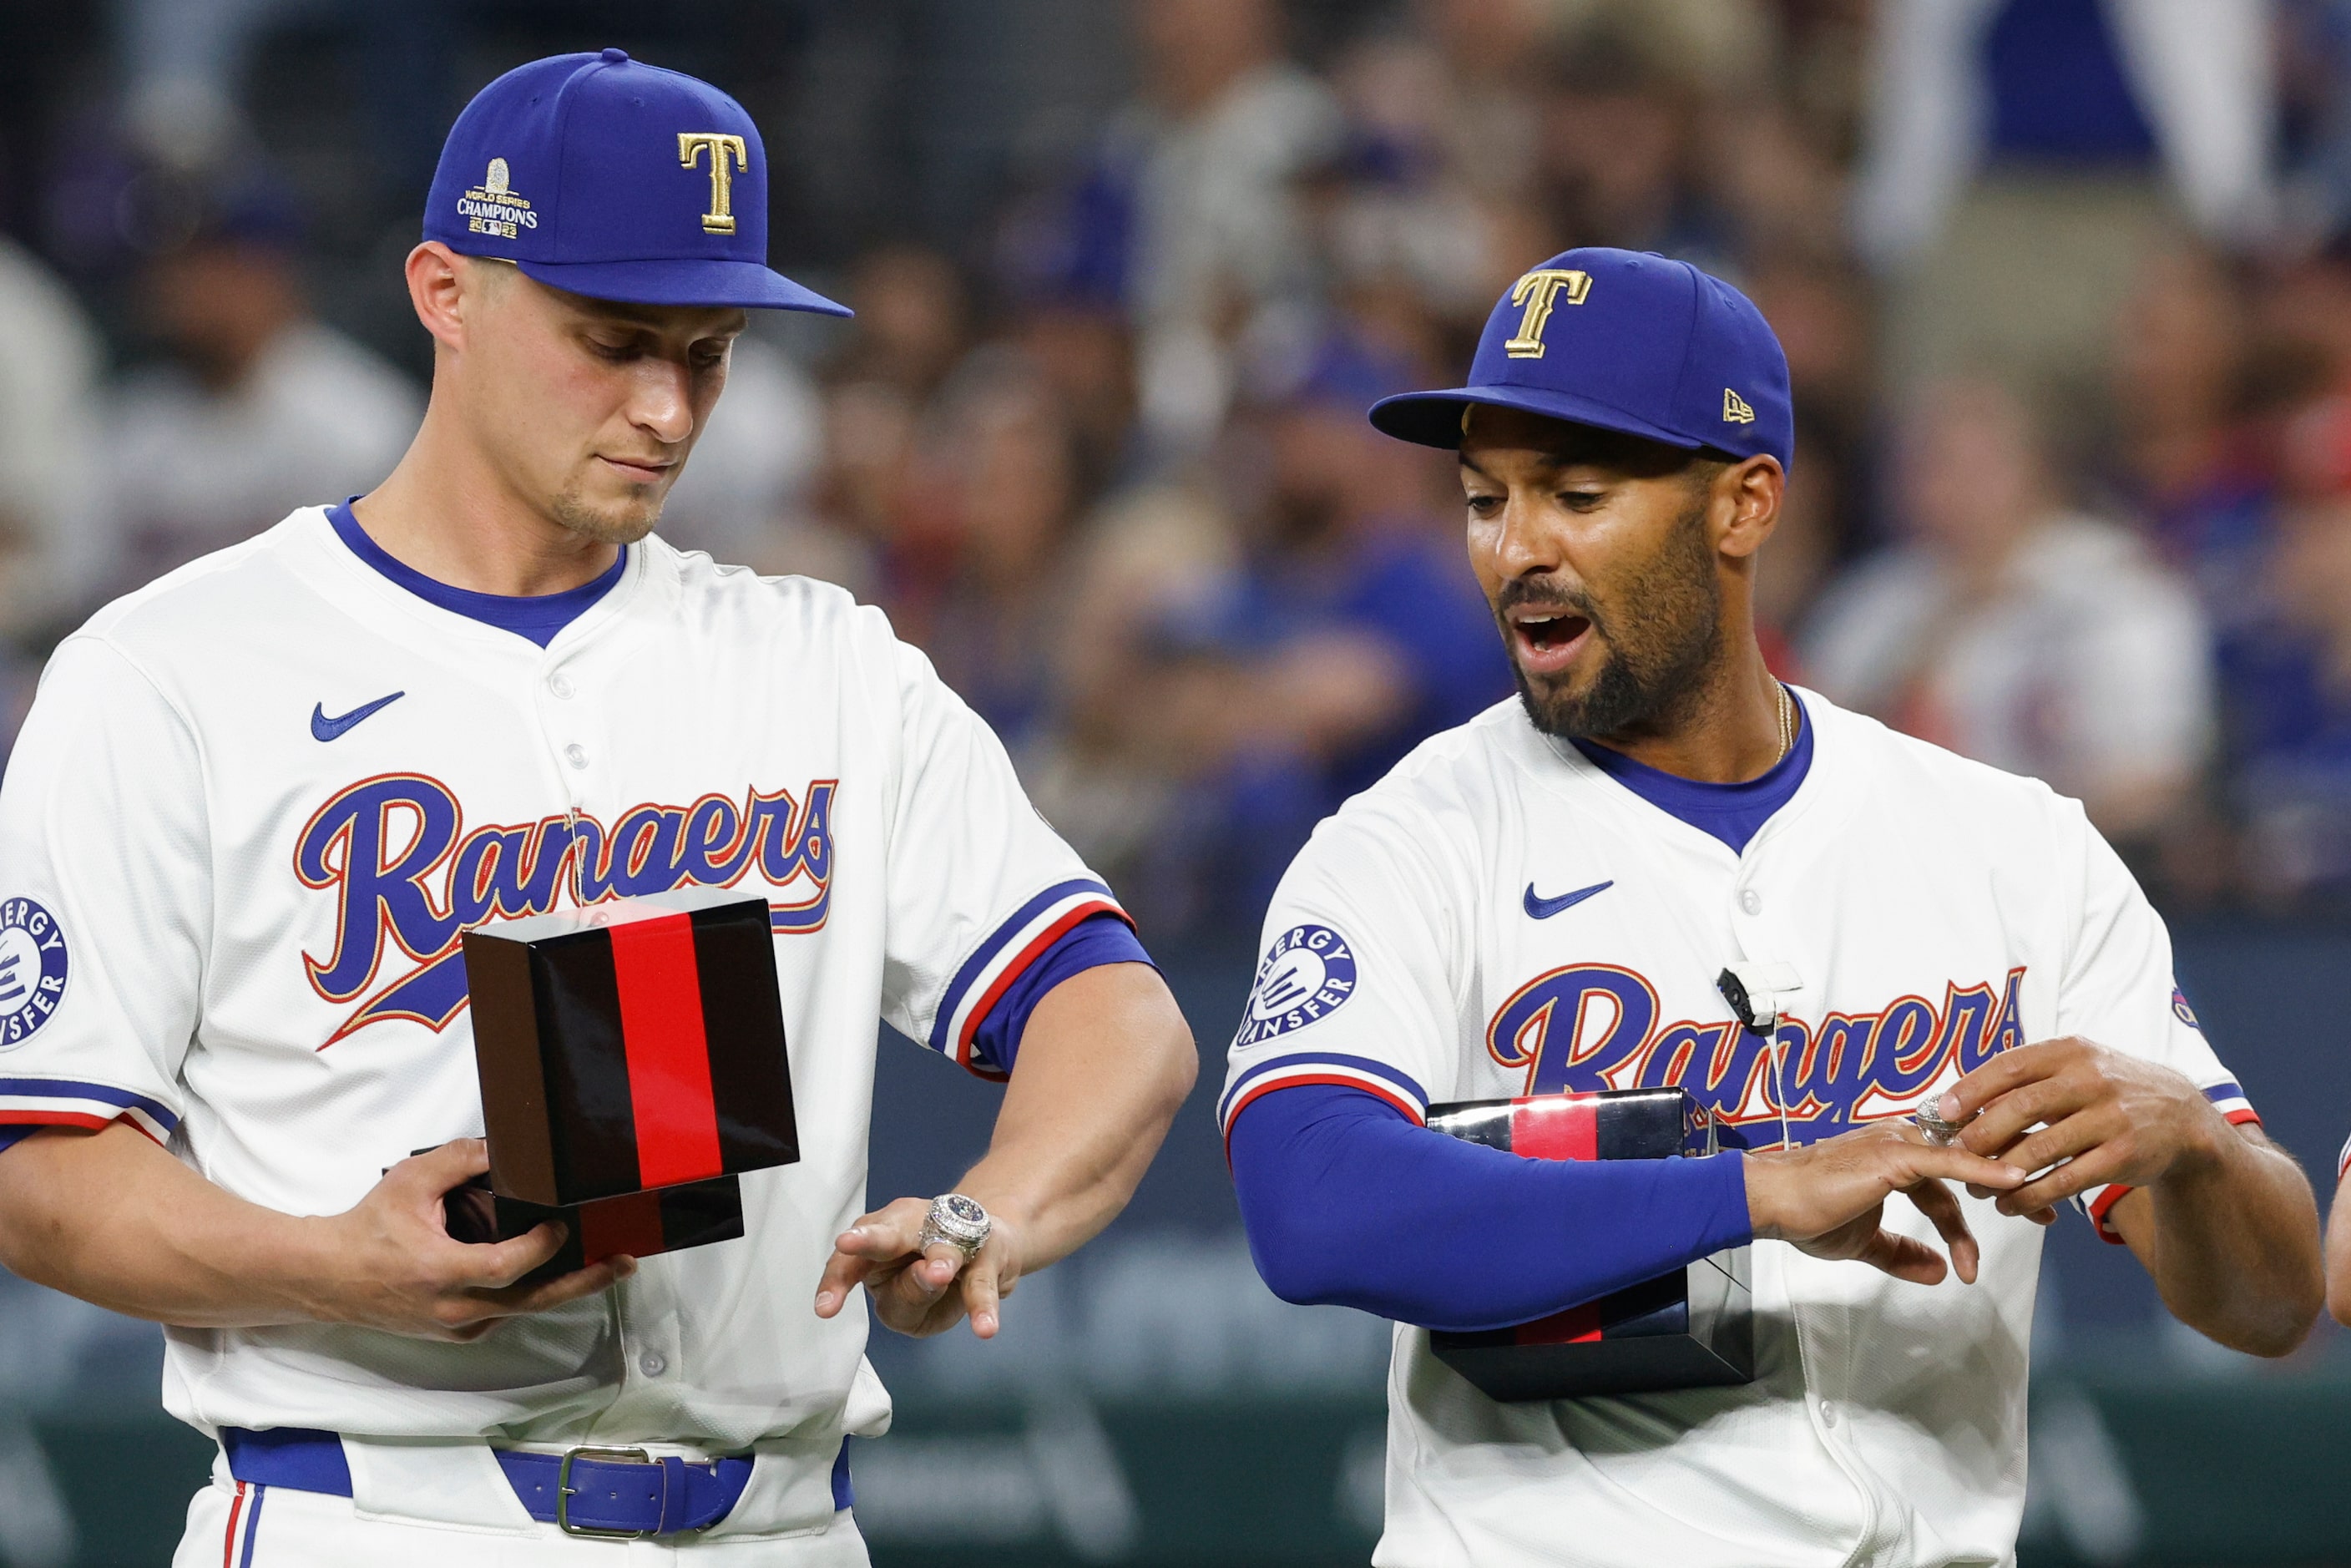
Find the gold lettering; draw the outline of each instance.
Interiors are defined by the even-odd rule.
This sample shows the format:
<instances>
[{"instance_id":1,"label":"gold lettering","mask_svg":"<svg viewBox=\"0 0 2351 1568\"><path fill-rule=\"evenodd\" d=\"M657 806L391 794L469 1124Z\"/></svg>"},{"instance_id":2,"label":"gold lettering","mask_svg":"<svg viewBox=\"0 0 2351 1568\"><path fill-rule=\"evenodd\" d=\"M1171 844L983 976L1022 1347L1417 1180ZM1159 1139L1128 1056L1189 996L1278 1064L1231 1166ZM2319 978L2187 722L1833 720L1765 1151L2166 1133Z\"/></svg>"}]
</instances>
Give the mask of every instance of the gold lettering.
<instances>
[{"instance_id":1,"label":"gold lettering","mask_svg":"<svg viewBox=\"0 0 2351 1568\"><path fill-rule=\"evenodd\" d=\"M1541 358L1545 352L1543 334L1557 298L1563 295L1568 304L1581 306L1590 293L1591 275L1579 270L1539 269L1522 276L1512 287L1510 303L1524 307L1524 312L1516 336L1505 344L1506 353L1512 358Z\"/></svg>"},{"instance_id":2,"label":"gold lettering","mask_svg":"<svg viewBox=\"0 0 2351 1568\"><path fill-rule=\"evenodd\" d=\"M1723 421L1727 423L1747 423L1755 422L1756 414L1752 407L1732 390L1726 387L1724 393Z\"/></svg>"},{"instance_id":3,"label":"gold lettering","mask_svg":"<svg viewBox=\"0 0 2351 1568\"><path fill-rule=\"evenodd\" d=\"M695 168L701 152L705 147L712 151L710 207L702 216L702 225L706 232L725 234L736 232L736 219L731 211L731 182L736 170L747 171L747 152L745 139L737 135L711 132L680 132L678 138L681 167ZM734 161L731 168L728 160L730 152Z\"/></svg>"}]
</instances>

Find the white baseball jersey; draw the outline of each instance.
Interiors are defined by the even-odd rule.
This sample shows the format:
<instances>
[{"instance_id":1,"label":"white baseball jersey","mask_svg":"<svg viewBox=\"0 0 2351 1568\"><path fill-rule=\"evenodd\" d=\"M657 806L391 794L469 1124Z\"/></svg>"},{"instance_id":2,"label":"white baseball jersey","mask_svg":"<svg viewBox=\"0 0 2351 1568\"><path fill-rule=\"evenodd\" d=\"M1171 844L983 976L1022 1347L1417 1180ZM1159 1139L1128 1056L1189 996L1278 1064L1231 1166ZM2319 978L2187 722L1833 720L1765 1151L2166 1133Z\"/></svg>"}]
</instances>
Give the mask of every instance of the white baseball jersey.
<instances>
[{"instance_id":1,"label":"white baseball jersey","mask_svg":"<svg viewBox=\"0 0 2351 1568\"><path fill-rule=\"evenodd\" d=\"M1232 1055L1223 1115L1286 1083L1352 1082L1420 1117L1430 1102L1681 1082L1728 1120L1732 1143L1811 1142L1870 1120L1903 1116L2002 1049L2073 1033L2176 1067L2240 1120L2252 1114L2175 993L2168 933L2074 802L1804 696L1815 751L1803 783L1740 853L1636 796L1506 704L1429 742L1320 827L1282 883L1267 919L1267 958ZM1400 1325L1392 1363L1385 1534L1374 1562L1395 1568L1481 1568L1997 1563L2011 1560L2024 1496L2026 1366L2042 1229L1964 1198L1983 1254L1980 1282L1924 1287L1765 1241L1753 1249L1758 1376L1747 1386L1518 1406L1493 1402L1431 1355L1426 1331ZM1715 980L1730 962L1786 963L1802 985L1769 1041L1736 1024ZM1932 1226L1899 1198L1886 1208L1888 1227L1932 1241Z\"/></svg>"},{"instance_id":2,"label":"white baseball jersey","mask_svg":"<svg viewBox=\"0 0 2351 1568\"><path fill-rule=\"evenodd\" d=\"M998 741L873 611L807 580L761 578L651 540L632 548L617 585L544 648L418 598L360 560L314 507L110 606L56 652L0 790L0 1122L134 1123L229 1192L294 1215L344 1211L411 1151L483 1131L458 935L483 919L695 883L762 889L770 902L802 1155L796 1165L744 1176L745 1239L650 1259L616 1291L455 1345L335 1325L168 1332L165 1404L199 1428L303 1427L345 1433L361 1510L484 1509L510 1521L516 1502L480 1444L434 1449L357 1438L499 1437L540 1444L654 1440L761 1456L744 1500L713 1536L823 1529L835 1515L828 1479L843 1435L883 1431L890 1406L863 1359L865 1312L819 1322L810 1302L834 1237L862 1209L876 1019L966 1061L984 1011L1061 930L1114 902L1026 801Z\"/></svg>"}]
</instances>

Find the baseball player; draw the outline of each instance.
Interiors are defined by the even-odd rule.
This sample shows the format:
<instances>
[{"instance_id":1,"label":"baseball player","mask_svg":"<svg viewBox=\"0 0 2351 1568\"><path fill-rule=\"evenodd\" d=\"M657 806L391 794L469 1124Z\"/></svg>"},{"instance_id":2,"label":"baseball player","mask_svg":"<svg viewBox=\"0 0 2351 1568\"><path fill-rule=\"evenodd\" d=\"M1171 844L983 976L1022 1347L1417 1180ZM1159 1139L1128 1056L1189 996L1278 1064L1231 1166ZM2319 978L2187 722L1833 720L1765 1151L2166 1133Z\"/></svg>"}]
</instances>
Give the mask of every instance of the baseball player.
<instances>
[{"instance_id":1,"label":"baseball player","mask_svg":"<svg viewBox=\"0 0 2351 1568\"><path fill-rule=\"evenodd\" d=\"M105 609L57 650L0 791L1 1262L30 1278L168 1325L165 1406L223 1444L212 1482L192 1503L181 1564L572 1564L609 1547L575 1537L645 1538L713 1564L860 1564L845 1438L885 1430L890 1403L862 1357L867 1314L843 1310L861 1281L883 1322L906 1332L996 1331L1002 1291L1095 1233L1129 1197L1196 1071L1189 1034L1112 897L1025 801L1000 744L882 619L829 586L718 567L648 534L724 382L729 344L753 308L843 312L765 267L768 163L750 119L715 88L611 51L538 60L491 83L452 130L405 277L436 359L429 412L410 452L379 490L351 504L308 507ZM744 1239L517 1286L559 1243L551 1226L496 1245L460 1245L441 1226L441 1195L486 1168L458 936L484 920L696 884L758 889L769 902L801 1146L799 1163L743 1177ZM1008 1087L991 1149L950 1200L903 1199L861 1218L877 1018Z\"/></svg>"},{"instance_id":2,"label":"baseball player","mask_svg":"<svg viewBox=\"0 0 2351 1568\"><path fill-rule=\"evenodd\" d=\"M2166 929L2074 801L1889 731L1771 677L1752 634L1753 564L1776 519L1792 444L1787 367L1770 328L1737 290L1656 255L1569 251L1519 279L1488 322L1466 387L1384 399L1371 416L1386 434L1459 452L1469 555L1515 664L1521 696L1430 741L1321 826L1280 887L1220 1108L1255 1258L1280 1295L1356 1306L1395 1320L1383 1565L1913 1565L2011 1562L2024 1494L2026 1362L2042 1230L2068 1198L2143 1260L2176 1315L2226 1345L2274 1356L2303 1339L2321 1298L2314 1205L2297 1166L2267 1141L2174 987ZM1496 1403L1432 1356L1427 1329L1481 1331L1531 1321L1751 1239L1757 1371L1751 1385L1557 1403ZM1523 1159L1419 1126L1431 1102L1679 1083L1721 1117L1730 1151L1711 1158L1573 1164ZM1738 965L1737 1003L1716 983Z\"/></svg>"}]
</instances>

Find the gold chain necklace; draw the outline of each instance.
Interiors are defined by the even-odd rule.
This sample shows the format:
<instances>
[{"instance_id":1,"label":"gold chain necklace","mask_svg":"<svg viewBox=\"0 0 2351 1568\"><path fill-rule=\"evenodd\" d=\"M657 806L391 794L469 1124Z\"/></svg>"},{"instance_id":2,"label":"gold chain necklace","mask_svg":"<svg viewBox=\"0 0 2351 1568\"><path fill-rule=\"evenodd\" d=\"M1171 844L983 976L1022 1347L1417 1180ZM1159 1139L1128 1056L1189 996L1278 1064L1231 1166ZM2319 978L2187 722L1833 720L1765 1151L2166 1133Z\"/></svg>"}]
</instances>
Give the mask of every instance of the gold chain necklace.
<instances>
[{"instance_id":1,"label":"gold chain necklace","mask_svg":"<svg viewBox=\"0 0 2351 1568\"><path fill-rule=\"evenodd\" d=\"M1780 737L1780 749L1774 764L1787 757L1794 744L1796 726L1794 705L1784 685L1774 680L1778 700L1778 712Z\"/></svg>"}]
</instances>

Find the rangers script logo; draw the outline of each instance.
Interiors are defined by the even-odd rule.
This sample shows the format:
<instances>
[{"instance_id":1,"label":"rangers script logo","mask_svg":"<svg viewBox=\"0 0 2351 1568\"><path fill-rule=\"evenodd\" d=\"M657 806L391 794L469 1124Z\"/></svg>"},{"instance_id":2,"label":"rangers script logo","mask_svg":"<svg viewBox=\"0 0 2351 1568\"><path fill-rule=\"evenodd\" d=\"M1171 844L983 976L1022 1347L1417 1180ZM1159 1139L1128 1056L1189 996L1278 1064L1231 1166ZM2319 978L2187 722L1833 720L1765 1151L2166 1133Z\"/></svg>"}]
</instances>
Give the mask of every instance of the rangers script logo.
<instances>
[{"instance_id":1,"label":"rangers script logo","mask_svg":"<svg viewBox=\"0 0 2351 1568\"><path fill-rule=\"evenodd\" d=\"M1971 1071L1998 1053L2025 1044L2021 991L2026 970L2020 965L1997 982L1946 983L1939 1003L1925 996L1902 996L1876 1012L1832 1012L1813 1022L1784 1014L1768 1038L1727 1020L1663 1019L1657 990L1645 976L1619 966L1591 962L1550 970L1523 985L1495 1011L1487 1030L1486 1051L1498 1066L1524 1073L1524 1094L1680 1085L1719 1117L1727 1144L1745 1148L1777 1142L1783 1126L1790 1141L1805 1145L1875 1120L1908 1115L1927 1091Z\"/></svg>"},{"instance_id":2,"label":"rangers script logo","mask_svg":"<svg viewBox=\"0 0 2351 1568\"><path fill-rule=\"evenodd\" d=\"M294 870L304 885L337 895L337 935L327 956L303 956L309 984L320 998L339 1004L366 998L324 1043L329 1046L372 1022L396 1017L444 1030L468 999L459 938L465 928L490 919L545 913L569 896L582 904L695 885L730 887L754 872L770 888L771 925L778 935L821 930L829 915L832 847L829 823L836 780L813 781L799 800L787 790L705 795L690 805L643 804L629 809L609 829L590 814L552 815L531 823L465 826L459 803L448 786L421 774L372 778L340 791L314 814L297 839ZM385 982L380 972L397 955L416 961Z\"/></svg>"}]
</instances>

